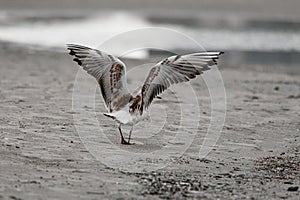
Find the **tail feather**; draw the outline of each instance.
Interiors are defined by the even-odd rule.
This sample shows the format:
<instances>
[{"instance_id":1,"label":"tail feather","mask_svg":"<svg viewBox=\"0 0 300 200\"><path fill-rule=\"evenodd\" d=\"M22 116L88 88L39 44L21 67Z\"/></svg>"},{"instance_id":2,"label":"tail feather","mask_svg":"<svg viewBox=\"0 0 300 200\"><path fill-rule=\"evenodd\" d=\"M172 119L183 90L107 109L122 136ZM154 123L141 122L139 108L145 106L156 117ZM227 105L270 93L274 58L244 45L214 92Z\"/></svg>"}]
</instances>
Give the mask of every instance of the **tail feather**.
<instances>
[{"instance_id":1,"label":"tail feather","mask_svg":"<svg viewBox=\"0 0 300 200\"><path fill-rule=\"evenodd\" d=\"M105 116L113 119L116 119L115 116L113 116L107 113L103 113Z\"/></svg>"}]
</instances>

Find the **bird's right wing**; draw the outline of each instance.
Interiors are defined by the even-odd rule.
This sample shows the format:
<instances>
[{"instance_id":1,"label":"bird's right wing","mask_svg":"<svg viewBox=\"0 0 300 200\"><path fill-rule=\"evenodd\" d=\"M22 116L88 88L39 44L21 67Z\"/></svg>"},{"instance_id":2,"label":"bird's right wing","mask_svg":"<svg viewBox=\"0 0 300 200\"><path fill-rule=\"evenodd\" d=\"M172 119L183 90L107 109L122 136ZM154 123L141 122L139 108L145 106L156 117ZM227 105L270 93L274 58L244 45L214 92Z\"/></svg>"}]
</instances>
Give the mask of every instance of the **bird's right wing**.
<instances>
[{"instance_id":1,"label":"bird's right wing","mask_svg":"<svg viewBox=\"0 0 300 200\"><path fill-rule=\"evenodd\" d=\"M107 107L108 111L111 112L118 106L114 104L117 102L124 102L121 100L127 101L131 96L127 87L126 72L126 68L125 64L115 57L98 50L83 46L79 45L71 44L66 45L70 51L69 54L75 57L73 60L79 64L86 71L94 77L95 77L100 86L102 95Z\"/></svg>"},{"instance_id":2,"label":"bird's right wing","mask_svg":"<svg viewBox=\"0 0 300 200\"><path fill-rule=\"evenodd\" d=\"M147 109L151 103L154 98L165 90L170 86L174 84L182 82L186 82L192 79L201 74L205 71L210 69L210 66L216 65L218 57L224 52L202 52L200 53L194 53L192 54L172 56L163 60L155 65L150 71L142 87L141 96L142 94L142 109Z\"/></svg>"}]
</instances>

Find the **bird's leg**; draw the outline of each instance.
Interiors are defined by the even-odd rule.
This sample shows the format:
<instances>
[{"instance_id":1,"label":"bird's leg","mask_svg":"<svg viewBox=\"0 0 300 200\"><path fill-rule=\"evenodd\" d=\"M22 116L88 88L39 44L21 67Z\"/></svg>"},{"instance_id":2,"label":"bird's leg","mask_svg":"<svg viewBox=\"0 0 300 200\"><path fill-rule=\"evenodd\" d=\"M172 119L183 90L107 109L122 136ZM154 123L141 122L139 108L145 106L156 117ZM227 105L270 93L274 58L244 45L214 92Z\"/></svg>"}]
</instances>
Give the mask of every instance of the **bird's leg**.
<instances>
[{"instance_id":1,"label":"bird's leg","mask_svg":"<svg viewBox=\"0 0 300 200\"><path fill-rule=\"evenodd\" d=\"M129 145L130 143L131 136L133 129L133 124L132 126L129 134L128 143Z\"/></svg>"},{"instance_id":2,"label":"bird's leg","mask_svg":"<svg viewBox=\"0 0 300 200\"><path fill-rule=\"evenodd\" d=\"M126 144L129 142L126 142L123 136L121 128L121 123L118 128L121 136L121 144Z\"/></svg>"}]
</instances>

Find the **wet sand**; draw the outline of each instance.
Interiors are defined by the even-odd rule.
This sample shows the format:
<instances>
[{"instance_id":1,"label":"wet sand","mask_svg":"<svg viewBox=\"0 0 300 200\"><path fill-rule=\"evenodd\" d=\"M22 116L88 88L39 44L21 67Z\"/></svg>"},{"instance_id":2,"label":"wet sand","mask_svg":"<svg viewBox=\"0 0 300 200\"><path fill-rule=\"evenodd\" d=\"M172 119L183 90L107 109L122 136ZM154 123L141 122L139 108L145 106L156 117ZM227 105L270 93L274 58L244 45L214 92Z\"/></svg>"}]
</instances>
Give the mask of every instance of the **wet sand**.
<instances>
[{"instance_id":1,"label":"wet sand","mask_svg":"<svg viewBox=\"0 0 300 200\"><path fill-rule=\"evenodd\" d=\"M200 120L202 125L196 130L199 134L184 155L173 160L170 165L158 171L146 173L130 173L111 168L94 159L82 143L74 126L72 104L72 89L78 67L66 53L30 50L21 46L2 45L0 49L1 62L0 67L0 152L1 156L0 169L0 199L107 199L180 198L227 199L231 198L278 199L282 198L298 199L300 190L294 192L300 184L300 160L299 156L300 124L300 67L249 65L229 66L221 63L220 68L225 86L227 98L227 115L223 130L217 143L205 159L199 159L198 154L210 117L210 97L203 81L193 86L198 89L201 100L200 105L202 113ZM106 119L107 132L111 135L112 145L118 145L118 134L114 123ZM133 145L129 147L136 150L160 146L160 140L152 140L144 145ZM163 94L163 101L156 100L157 105L170 105L176 107L176 102L168 103L170 93ZM123 60L130 66L144 63L145 61ZM134 85L134 79L129 79L129 86ZM176 117L171 115L169 121L174 121ZM139 137L137 132L133 137ZM100 121L103 116L99 115Z\"/></svg>"}]
</instances>

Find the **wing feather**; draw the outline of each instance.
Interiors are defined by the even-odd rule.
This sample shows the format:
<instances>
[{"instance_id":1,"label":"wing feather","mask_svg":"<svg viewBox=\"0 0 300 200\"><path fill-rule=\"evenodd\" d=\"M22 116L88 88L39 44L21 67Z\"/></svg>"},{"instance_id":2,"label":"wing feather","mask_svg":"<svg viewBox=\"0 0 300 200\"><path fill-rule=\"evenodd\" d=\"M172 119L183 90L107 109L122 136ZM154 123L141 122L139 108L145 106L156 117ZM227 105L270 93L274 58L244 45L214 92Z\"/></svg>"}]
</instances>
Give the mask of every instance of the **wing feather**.
<instances>
[{"instance_id":1,"label":"wing feather","mask_svg":"<svg viewBox=\"0 0 300 200\"><path fill-rule=\"evenodd\" d=\"M96 79L100 86L101 92L107 108L109 112L118 109L125 104L127 100L131 97L127 86L126 71L126 67L124 63L117 58L111 55L105 53L101 51L87 47L79 45L71 44L67 45L68 50L70 50L69 54L75 57L73 60L79 64L86 71ZM124 102L121 104L118 102Z\"/></svg>"},{"instance_id":2,"label":"wing feather","mask_svg":"<svg viewBox=\"0 0 300 200\"><path fill-rule=\"evenodd\" d=\"M210 66L216 65L218 57L224 52L199 52L201 53L196 53L184 55L180 55L172 56L163 60L155 65L150 71L142 87L141 93L142 97L143 104L142 109L147 109L150 105L153 99L169 87L174 84L182 82L186 82L194 78L198 75L200 75L205 71L210 69Z\"/></svg>"}]
</instances>

